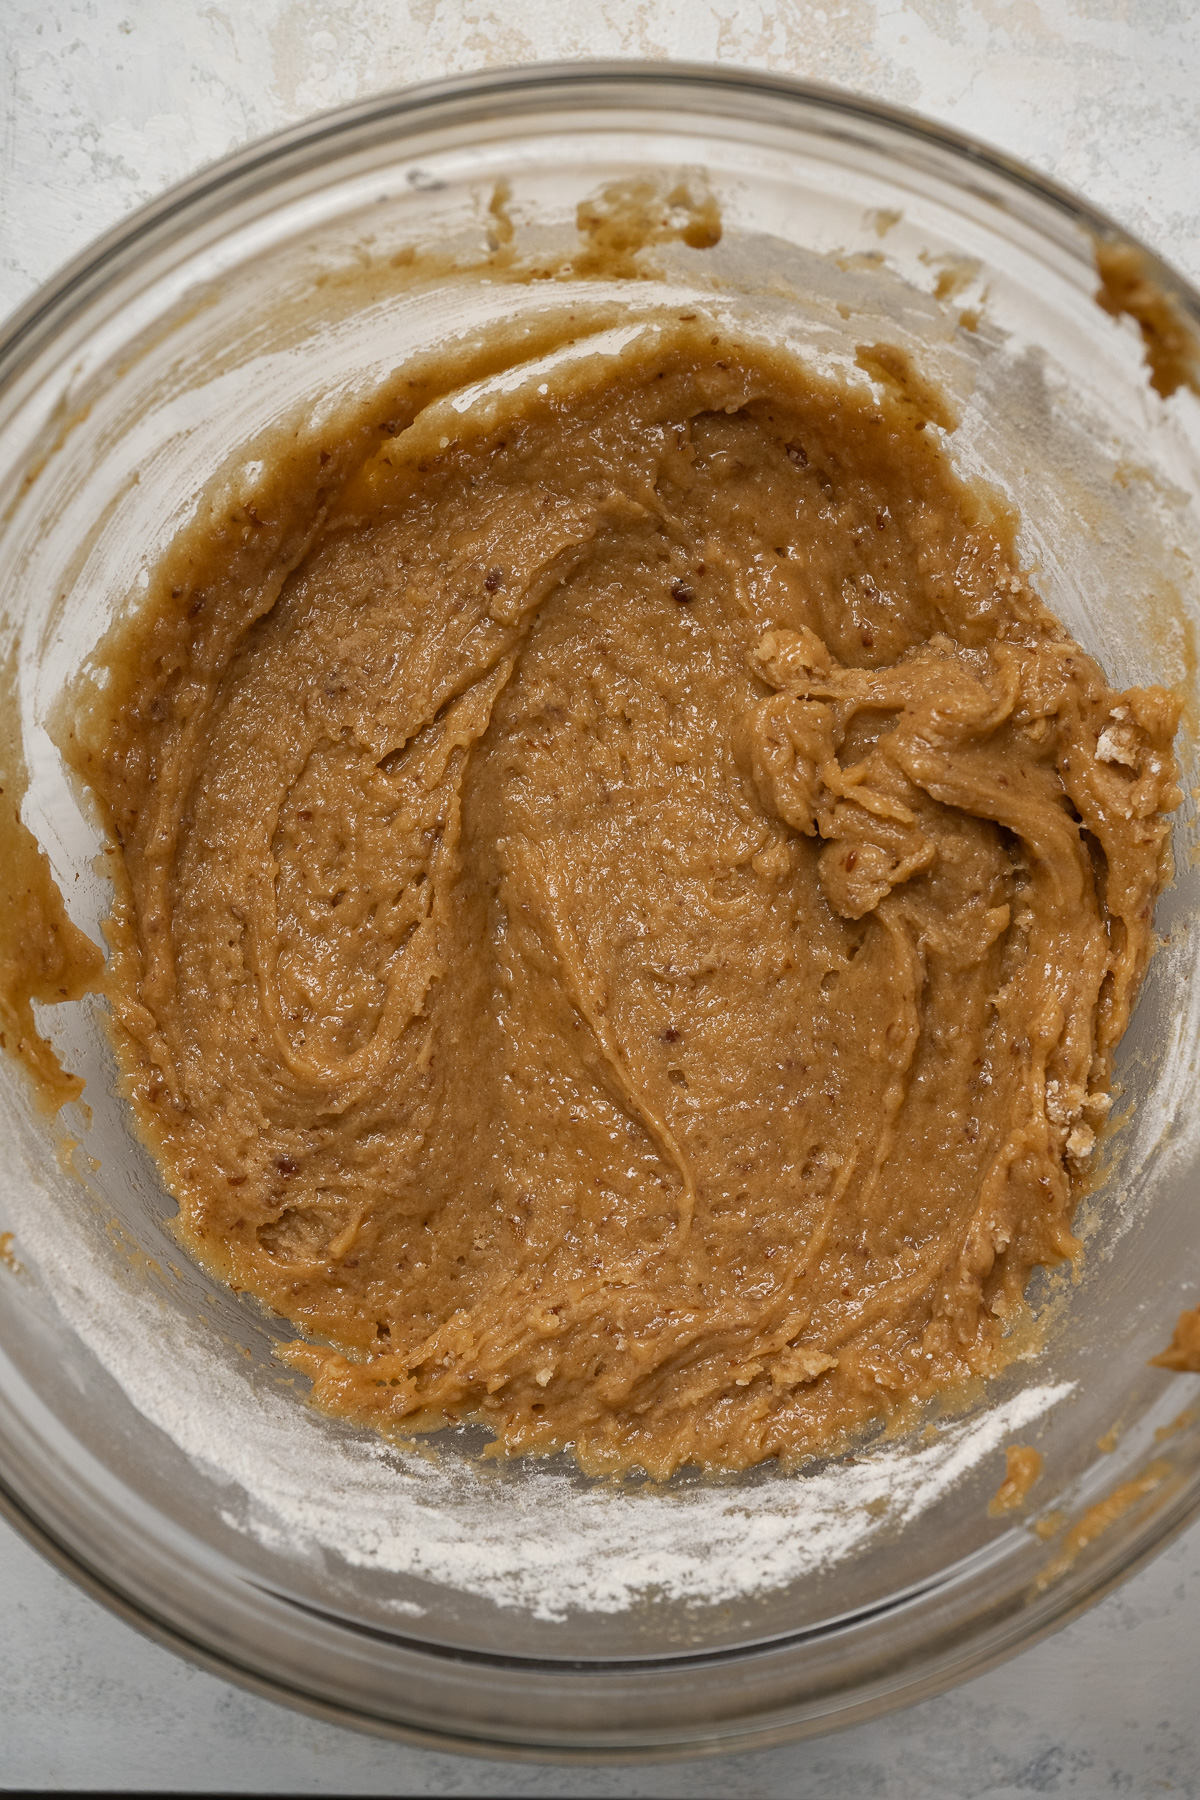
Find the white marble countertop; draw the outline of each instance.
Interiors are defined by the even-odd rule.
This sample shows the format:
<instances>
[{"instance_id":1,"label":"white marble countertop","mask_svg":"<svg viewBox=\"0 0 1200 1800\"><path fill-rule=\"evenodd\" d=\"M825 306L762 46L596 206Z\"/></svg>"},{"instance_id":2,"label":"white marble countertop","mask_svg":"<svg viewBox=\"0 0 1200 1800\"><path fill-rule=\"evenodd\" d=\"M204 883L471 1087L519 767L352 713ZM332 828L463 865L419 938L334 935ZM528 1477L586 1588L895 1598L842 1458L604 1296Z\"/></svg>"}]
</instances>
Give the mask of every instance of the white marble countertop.
<instances>
[{"instance_id":1,"label":"white marble countertop","mask_svg":"<svg viewBox=\"0 0 1200 1800\"><path fill-rule=\"evenodd\" d=\"M1200 280L1200 9L1193 0L734 0L239 0L0 0L0 315L9 311L60 264L125 212L239 143L327 106L412 80L493 64L614 55L721 60L822 79L909 106L982 137L1079 189ZM1014 1800L1029 1795L1200 1795L1200 1525L1083 1619L991 1674L906 1712L802 1745L700 1763L590 1770L493 1763L418 1751L313 1721L194 1670L103 1611L0 1525L0 1790L54 1788L336 1794L754 1797L758 1800Z\"/></svg>"}]
</instances>

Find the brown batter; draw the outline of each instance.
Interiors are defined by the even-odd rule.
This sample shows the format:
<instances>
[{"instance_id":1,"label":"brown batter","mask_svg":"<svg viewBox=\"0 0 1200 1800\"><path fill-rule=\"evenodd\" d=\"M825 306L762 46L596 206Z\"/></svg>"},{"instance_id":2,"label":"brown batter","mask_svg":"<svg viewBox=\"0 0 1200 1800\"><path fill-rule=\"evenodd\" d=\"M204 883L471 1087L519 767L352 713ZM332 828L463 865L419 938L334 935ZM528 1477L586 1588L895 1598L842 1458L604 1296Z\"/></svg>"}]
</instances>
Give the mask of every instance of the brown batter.
<instances>
[{"instance_id":1,"label":"brown batter","mask_svg":"<svg viewBox=\"0 0 1200 1800\"><path fill-rule=\"evenodd\" d=\"M1081 1554L1095 1542L1134 1506L1151 1494L1174 1474L1171 1464L1164 1459L1156 1459L1139 1475L1119 1485L1104 1499L1092 1505L1066 1534L1060 1551L1043 1569L1034 1584L1034 1593L1043 1592L1071 1568ZM1040 1524L1054 1528L1037 1532L1044 1538L1052 1537L1063 1519L1061 1513L1054 1513Z\"/></svg>"},{"instance_id":2,"label":"brown batter","mask_svg":"<svg viewBox=\"0 0 1200 1800\"><path fill-rule=\"evenodd\" d=\"M20 740L20 717L13 689L15 669L12 657L0 673L0 896L0 1049L23 1065L31 1078L39 1108L50 1113L81 1094L84 1082L62 1068L51 1044L38 1030L32 1003L47 1005L78 999L96 985L104 967L102 953L70 920L44 853L20 817L28 782Z\"/></svg>"},{"instance_id":3,"label":"brown batter","mask_svg":"<svg viewBox=\"0 0 1200 1800\"><path fill-rule=\"evenodd\" d=\"M1006 1449L1006 1470L1004 1478L988 1506L989 1516L996 1517L1023 1507L1032 1488L1041 1476L1043 1465L1042 1454L1030 1447L1013 1445Z\"/></svg>"},{"instance_id":4,"label":"brown batter","mask_svg":"<svg viewBox=\"0 0 1200 1800\"><path fill-rule=\"evenodd\" d=\"M1072 1255L1073 1190L1107 1110L1110 1063L1147 963L1154 898L1165 875L1177 701L1157 688L1120 694L1044 609L1014 561L1012 519L952 475L900 353L864 345L860 364L885 382L882 400L737 346L695 314L458 411L442 397L465 373L410 379L386 419L281 455L271 493L206 520L174 552L156 603L106 648L110 685L80 711L73 754L124 846L111 988L129 1087L196 1254L322 1342L294 1351L323 1406L381 1423L478 1417L509 1452L569 1445L586 1469L732 1468L814 1452L1006 1361L1030 1269Z\"/></svg>"},{"instance_id":5,"label":"brown batter","mask_svg":"<svg viewBox=\"0 0 1200 1800\"><path fill-rule=\"evenodd\" d=\"M1200 1373L1200 1309L1188 1309L1179 1315L1171 1343L1164 1351L1150 1360L1152 1365L1174 1372L1191 1373Z\"/></svg>"}]
</instances>

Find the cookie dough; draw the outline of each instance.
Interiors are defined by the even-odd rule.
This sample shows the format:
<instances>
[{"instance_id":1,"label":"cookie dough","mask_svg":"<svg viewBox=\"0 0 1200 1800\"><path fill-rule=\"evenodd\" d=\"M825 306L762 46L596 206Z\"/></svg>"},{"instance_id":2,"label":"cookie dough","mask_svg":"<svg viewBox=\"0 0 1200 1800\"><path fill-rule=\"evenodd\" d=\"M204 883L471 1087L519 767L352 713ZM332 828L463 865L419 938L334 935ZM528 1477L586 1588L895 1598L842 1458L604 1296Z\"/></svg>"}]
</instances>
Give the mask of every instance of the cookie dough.
<instances>
[{"instance_id":1,"label":"cookie dough","mask_svg":"<svg viewBox=\"0 0 1200 1800\"><path fill-rule=\"evenodd\" d=\"M568 1447L587 1470L730 1469L828 1451L1006 1363L1031 1269L1073 1255L1072 1208L1109 1104L1110 1064L1146 967L1175 787L1176 699L1158 688L1118 693L1043 606L1016 560L1013 517L951 472L929 394L892 346L863 346L857 380L821 377L690 314L548 352L485 380L456 365L401 382L386 414L284 443L251 500L216 502L167 559L153 602L103 648L103 678L80 704L71 750L122 846L110 987L127 1086L196 1255L305 1332L290 1354L324 1407L387 1427L483 1420L505 1453Z\"/></svg>"},{"instance_id":2,"label":"cookie dough","mask_svg":"<svg viewBox=\"0 0 1200 1800\"><path fill-rule=\"evenodd\" d=\"M1200 1309L1191 1309L1181 1312L1178 1318L1171 1343L1164 1351L1150 1359L1151 1365L1174 1372L1189 1373L1200 1373Z\"/></svg>"},{"instance_id":3,"label":"cookie dough","mask_svg":"<svg viewBox=\"0 0 1200 1800\"><path fill-rule=\"evenodd\" d=\"M1030 1447L1013 1445L1006 1449L1006 1474L988 1507L989 1516L997 1517L1023 1507L1032 1488L1040 1477L1043 1469L1042 1454Z\"/></svg>"}]
</instances>

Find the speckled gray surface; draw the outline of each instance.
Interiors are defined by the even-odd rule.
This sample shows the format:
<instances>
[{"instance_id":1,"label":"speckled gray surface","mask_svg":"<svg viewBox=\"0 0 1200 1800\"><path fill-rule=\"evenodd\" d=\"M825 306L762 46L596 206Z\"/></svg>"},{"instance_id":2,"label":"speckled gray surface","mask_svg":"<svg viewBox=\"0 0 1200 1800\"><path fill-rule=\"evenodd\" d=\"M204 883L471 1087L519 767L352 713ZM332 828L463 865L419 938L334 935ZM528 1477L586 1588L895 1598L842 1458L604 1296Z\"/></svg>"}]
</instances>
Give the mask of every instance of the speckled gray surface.
<instances>
[{"instance_id":1,"label":"speckled gray surface","mask_svg":"<svg viewBox=\"0 0 1200 1800\"><path fill-rule=\"evenodd\" d=\"M1200 1797L1200 1531L1196 1527L1132 1581L1075 1624L984 1677L907 1711L807 1743L708 1761L593 1770L492 1763L410 1749L320 1723L240 1691L183 1663L96 1606L6 1530L0 1536L0 1787L474 1796L618 1797L622 1800L872 1800L1028 1800L1031 1795Z\"/></svg>"},{"instance_id":2,"label":"speckled gray surface","mask_svg":"<svg viewBox=\"0 0 1200 1800\"><path fill-rule=\"evenodd\" d=\"M767 67L856 87L974 132L1078 188L1135 229L1194 278L1200 277L1200 14L1195 0L622 0L247 0L235 7L185 0L0 0L0 314L16 306L43 277L125 211L234 145L317 109L404 81L491 64L588 55L690 56ZM391 1745L298 1716L189 1667L104 1612L0 1525L0 1787L359 1794L673 1797L770 1800L1016 1800L1019 1795L1200 1795L1200 1526L1085 1618L991 1674L904 1713L804 1745L702 1763L586 1770L486 1763Z\"/></svg>"}]
</instances>

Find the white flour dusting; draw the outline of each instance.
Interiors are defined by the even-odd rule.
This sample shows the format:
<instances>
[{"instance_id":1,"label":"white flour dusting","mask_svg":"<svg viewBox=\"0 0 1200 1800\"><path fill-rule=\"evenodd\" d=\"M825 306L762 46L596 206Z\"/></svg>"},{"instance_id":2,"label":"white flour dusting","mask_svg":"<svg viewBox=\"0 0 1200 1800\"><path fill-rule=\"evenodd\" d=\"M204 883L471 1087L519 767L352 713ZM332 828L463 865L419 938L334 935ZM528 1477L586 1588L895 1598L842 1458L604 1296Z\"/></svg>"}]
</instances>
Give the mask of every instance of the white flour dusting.
<instances>
[{"instance_id":1,"label":"white flour dusting","mask_svg":"<svg viewBox=\"0 0 1200 1800\"><path fill-rule=\"evenodd\" d=\"M337 1486L326 1489L319 1476L300 1486L290 1455L235 1475L252 1499L247 1525L262 1541L285 1547L300 1535L336 1549L355 1565L420 1575L554 1621L573 1609L618 1613L648 1591L674 1601L725 1602L771 1591L832 1564L861 1546L886 1524L908 1523L1017 1429L1022 1430L1070 1391L1070 1383L1029 1389L977 1420L953 1427L916 1453L892 1447L851 1468L805 1477L781 1475L749 1490L714 1486L667 1494L599 1486L582 1492L567 1477L546 1471L500 1493L468 1468L441 1468L406 1459L400 1470L367 1445L327 1469ZM866 1509L873 1501L886 1503L877 1517Z\"/></svg>"},{"instance_id":2,"label":"white flour dusting","mask_svg":"<svg viewBox=\"0 0 1200 1800\"><path fill-rule=\"evenodd\" d=\"M748 1484L700 1484L677 1491L584 1484L559 1470L532 1465L516 1480L490 1466L413 1454L333 1428L289 1390L254 1385L212 1327L176 1313L150 1291L133 1295L103 1264L93 1227L85 1227L65 1185L55 1197L9 1192L22 1255L35 1262L60 1311L145 1417L227 1490L224 1523L289 1556L331 1551L357 1567L417 1576L552 1621L572 1610L619 1613L648 1592L674 1601L723 1602L765 1593L835 1564L885 1529L909 1523L1015 1432L1024 1430L1071 1391L1070 1383L1030 1387L1001 1405L947 1427L926 1445L885 1445L854 1464L807 1476L774 1475ZM394 1601L391 1609L412 1615L423 1610L412 1602Z\"/></svg>"}]
</instances>

